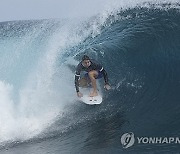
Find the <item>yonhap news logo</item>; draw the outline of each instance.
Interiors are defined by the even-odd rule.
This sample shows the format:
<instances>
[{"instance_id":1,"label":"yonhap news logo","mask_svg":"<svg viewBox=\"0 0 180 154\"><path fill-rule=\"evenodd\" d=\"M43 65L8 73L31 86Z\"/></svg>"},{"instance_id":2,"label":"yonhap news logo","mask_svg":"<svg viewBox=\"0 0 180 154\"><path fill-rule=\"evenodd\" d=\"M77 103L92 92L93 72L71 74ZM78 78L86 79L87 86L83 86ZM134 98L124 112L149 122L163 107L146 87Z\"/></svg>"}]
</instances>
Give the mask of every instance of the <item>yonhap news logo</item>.
<instances>
[{"instance_id":1,"label":"yonhap news logo","mask_svg":"<svg viewBox=\"0 0 180 154\"><path fill-rule=\"evenodd\" d=\"M135 137L134 133L130 132L128 133L126 133L121 136L121 143L123 148L128 148L134 145L135 143L140 144L180 144L180 137Z\"/></svg>"},{"instance_id":2,"label":"yonhap news logo","mask_svg":"<svg viewBox=\"0 0 180 154\"><path fill-rule=\"evenodd\" d=\"M134 135L131 131L130 133L126 133L122 135L121 140L121 141L123 148L127 148L132 146L133 145L135 141Z\"/></svg>"}]
</instances>

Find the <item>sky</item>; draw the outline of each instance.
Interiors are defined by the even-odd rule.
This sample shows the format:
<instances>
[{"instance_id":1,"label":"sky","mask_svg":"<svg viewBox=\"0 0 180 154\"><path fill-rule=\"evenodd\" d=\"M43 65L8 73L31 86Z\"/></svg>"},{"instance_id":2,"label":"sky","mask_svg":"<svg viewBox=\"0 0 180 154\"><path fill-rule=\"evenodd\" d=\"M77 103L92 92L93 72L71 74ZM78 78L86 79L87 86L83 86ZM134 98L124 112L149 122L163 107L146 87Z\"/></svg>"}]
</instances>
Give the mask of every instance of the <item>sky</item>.
<instances>
[{"instance_id":1,"label":"sky","mask_svg":"<svg viewBox=\"0 0 180 154\"><path fill-rule=\"evenodd\" d=\"M40 19L61 18L67 18L82 17L91 16L96 14L104 8L105 1L111 1L109 0L1 0L0 7L0 22L6 21L21 20Z\"/></svg>"}]
</instances>

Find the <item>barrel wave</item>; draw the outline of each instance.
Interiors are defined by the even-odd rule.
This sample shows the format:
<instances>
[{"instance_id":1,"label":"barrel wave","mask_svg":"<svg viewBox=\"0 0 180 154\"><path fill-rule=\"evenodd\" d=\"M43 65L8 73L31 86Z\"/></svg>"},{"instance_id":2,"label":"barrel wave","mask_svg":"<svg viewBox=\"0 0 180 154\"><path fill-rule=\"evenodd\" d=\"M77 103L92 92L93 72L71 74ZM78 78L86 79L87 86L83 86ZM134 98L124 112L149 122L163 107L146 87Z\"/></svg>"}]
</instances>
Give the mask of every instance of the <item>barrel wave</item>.
<instances>
[{"instance_id":1,"label":"barrel wave","mask_svg":"<svg viewBox=\"0 0 180 154\"><path fill-rule=\"evenodd\" d=\"M0 145L1 149L0 153L19 153L24 151L28 153L137 153L171 153L179 151L179 144L139 144L135 140L134 146L124 149L121 143L121 137L124 133L133 132L135 136L164 137L178 137L180 133L179 129L180 123L180 97L179 93L180 89L180 15L178 3L172 3L160 4L157 6L148 3L142 6L138 6L127 9L119 9L110 13L106 16L99 15L85 20L57 20L17 21L0 23L0 98ZM76 96L74 84L74 77L75 67L84 53L100 62L107 71L112 90L106 92L103 87L103 80L99 82L103 96L103 101L101 105L90 106L80 102Z\"/></svg>"}]
</instances>

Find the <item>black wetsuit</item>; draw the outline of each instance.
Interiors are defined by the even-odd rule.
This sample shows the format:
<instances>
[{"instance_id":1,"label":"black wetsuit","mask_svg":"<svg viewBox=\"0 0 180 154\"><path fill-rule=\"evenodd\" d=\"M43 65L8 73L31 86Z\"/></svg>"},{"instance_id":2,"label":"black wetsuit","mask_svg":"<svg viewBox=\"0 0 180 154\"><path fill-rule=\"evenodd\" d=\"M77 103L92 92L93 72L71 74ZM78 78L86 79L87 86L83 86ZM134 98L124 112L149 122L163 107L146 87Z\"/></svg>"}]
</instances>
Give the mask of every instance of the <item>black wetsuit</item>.
<instances>
[{"instance_id":1,"label":"black wetsuit","mask_svg":"<svg viewBox=\"0 0 180 154\"><path fill-rule=\"evenodd\" d=\"M108 84L108 78L107 73L103 67L101 66L103 65L101 65L94 60L91 59L91 61L90 59L91 65L87 68L82 65L82 61L79 63L76 69L75 80L75 84L76 92L79 92L79 84L78 79L79 81L81 71L84 71L89 72L93 70L95 70L102 73L104 78L105 84Z\"/></svg>"}]
</instances>

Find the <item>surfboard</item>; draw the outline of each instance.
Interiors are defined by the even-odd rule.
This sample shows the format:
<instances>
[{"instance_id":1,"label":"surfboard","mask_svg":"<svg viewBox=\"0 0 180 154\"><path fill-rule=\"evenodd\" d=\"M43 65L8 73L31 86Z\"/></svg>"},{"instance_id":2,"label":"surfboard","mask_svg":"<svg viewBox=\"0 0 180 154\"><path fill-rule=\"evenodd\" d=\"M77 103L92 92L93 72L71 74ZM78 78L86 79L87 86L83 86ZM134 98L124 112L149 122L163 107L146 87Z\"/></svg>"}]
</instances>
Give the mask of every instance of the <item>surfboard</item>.
<instances>
[{"instance_id":1,"label":"surfboard","mask_svg":"<svg viewBox=\"0 0 180 154\"><path fill-rule=\"evenodd\" d=\"M85 94L86 95L82 95L84 96L79 99L86 104L90 105L101 104L102 102L102 97L99 93L99 95L94 97L90 97L89 95Z\"/></svg>"},{"instance_id":2,"label":"surfboard","mask_svg":"<svg viewBox=\"0 0 180 154\"><path fill-rule=\"evenodd\" d=\"M102 100L102 96L99 90L98 91L98 96L92 97L89 96L90 92L92 91L92 87L89 87L85 88L80 88L81 93L82 91L83 97L80 98L80 101L86 104L92 105L97 104L101 104L103 99Z\"/></svg>"}]
</instances>

